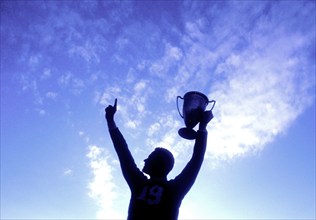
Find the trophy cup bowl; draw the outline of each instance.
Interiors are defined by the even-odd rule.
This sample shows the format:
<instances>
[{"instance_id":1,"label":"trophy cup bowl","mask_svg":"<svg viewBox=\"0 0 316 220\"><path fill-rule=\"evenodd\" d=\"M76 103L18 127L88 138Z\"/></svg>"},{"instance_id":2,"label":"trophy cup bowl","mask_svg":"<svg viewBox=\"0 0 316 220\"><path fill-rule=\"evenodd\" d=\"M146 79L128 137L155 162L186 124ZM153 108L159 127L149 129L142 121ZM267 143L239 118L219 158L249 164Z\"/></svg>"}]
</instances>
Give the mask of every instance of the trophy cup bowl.
<instances>
[{"instance_id":1,"label":"trophy cup bowl","mask_svg":"<svg viewBox=\"0 0 316 220\"><path fill-rule=\"evenodd\" d=\"M177 96L177 105L178 111L180 115L184 120L185 124L186 127L181 128L178 132L180 136L186 139L192 140L196 138L196 131L193 129L201 120L202 115L206 108L209 103L213 103L211 110L214 108L215 102L214 100L210 101L209 100L207 96L202 93L195 91L190 91L185 94L183 98L181 96ZM180 113L178 100L180 99L178 98L183 99L183 103L182 114Z\"/></svg>"}]
</instances>

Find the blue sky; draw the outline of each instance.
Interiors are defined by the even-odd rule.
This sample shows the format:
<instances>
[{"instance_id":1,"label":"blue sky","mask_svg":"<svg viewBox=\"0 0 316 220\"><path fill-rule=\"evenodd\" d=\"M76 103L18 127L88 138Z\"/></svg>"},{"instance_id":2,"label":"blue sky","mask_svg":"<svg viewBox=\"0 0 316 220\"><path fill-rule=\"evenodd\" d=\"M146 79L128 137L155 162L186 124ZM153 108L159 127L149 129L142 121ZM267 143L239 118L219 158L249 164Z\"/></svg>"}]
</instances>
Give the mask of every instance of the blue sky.
<instances>
[{"instance_id":1,"label":"blue sky","mask_svg":"<svg viewBox=\"0 0 316 220\"><path fill-rule=\"evenodd\" d=\"M193 142L180 138L176 131L185 124L177 112L176 97L192 90L200 91L217 102L213 112L215 117L208 127L209 134L207 150L203 167L194 186L182 203L180 219L315 219L315 31L315 1L1 1L1 219L113 219L126 217L129 195L129 190L121 174L117 158L111 143L104 118L104 108L118 98L117 124L124 135L139 167L143 167L143 161L155 147L165 147L172 151L176 160L175 167L168 178L176 177L191 157Z\"/></svg>"}]
</instances>

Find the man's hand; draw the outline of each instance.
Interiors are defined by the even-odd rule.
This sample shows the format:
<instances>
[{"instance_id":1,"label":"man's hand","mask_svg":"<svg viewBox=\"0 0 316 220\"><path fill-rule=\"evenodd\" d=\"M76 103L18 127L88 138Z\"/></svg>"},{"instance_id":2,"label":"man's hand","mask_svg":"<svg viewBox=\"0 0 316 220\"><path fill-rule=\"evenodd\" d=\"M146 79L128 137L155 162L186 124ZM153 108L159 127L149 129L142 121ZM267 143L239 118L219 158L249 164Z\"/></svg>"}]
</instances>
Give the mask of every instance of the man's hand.
<instances>
[{"instance_id":1,"label":"man's hand","mask_svg":"<svg viewBox=\"0 0 316 220\"><path fill-rule=\"evenodd\" d=\"M117 107L117 99L115 99L115 101L114 106L110 105L105 109L105 117L108 122L113 122L114 120L114 114L116 113Z\"/></svg>"},{"instance_id":2,"label":"man's hand","mask_svg":"<svg viewBox=\"0 0 316 220\"><path fill-rule=\"evenodd\" d=\"M199 125L199 129L201 130L205 130L207 125L213 118L214 117L212 111L210 110L208 111L204 111L202 115L201 120Z\"/></svg>"}]
</instances>

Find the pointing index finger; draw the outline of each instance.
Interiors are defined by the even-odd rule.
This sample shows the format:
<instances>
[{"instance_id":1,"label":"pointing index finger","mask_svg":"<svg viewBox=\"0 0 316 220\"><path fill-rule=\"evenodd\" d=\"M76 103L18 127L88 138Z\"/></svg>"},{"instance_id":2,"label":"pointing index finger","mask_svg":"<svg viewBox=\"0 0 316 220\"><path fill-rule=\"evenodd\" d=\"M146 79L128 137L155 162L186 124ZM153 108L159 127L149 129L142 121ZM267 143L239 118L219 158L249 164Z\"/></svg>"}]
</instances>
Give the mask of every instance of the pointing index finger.
<instances>
[{"instance_id":1,"label":"pointing index finger","mask_svg":"<svg viewBox=\"0 0 316 220\"><path fill-rule=\"evenodd\" d=\"M115 100L114 107L116 110L117 106L117 98Z\"/></svg>"}]
</instances>

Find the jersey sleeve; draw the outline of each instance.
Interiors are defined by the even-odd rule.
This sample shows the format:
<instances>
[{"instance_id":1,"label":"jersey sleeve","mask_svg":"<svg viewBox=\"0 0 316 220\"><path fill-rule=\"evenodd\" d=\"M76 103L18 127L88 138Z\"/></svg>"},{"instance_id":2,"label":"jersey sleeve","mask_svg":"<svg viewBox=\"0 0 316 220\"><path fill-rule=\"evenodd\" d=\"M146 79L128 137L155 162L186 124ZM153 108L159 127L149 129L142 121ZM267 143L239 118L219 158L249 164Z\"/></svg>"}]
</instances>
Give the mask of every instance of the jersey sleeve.
<instances>
[{"instance_id":1,"label":"jersey sleeve","mask_svg":"<svg viewBox=\"0 0 316 220\"><path fill-rule=\"evenodd\" d=\"M138 169L132 156L130 150L129 152L128 146L122 134L118 128L113 129L109 130L112 141L116 152L118 156L121 168L123 175L129 186L131 188L144 179L147 179L145 175Z\"/></svg>"}]
</instances>

